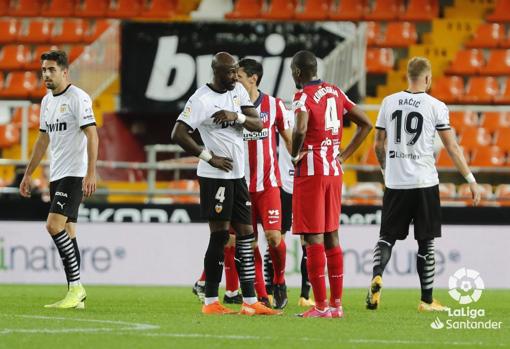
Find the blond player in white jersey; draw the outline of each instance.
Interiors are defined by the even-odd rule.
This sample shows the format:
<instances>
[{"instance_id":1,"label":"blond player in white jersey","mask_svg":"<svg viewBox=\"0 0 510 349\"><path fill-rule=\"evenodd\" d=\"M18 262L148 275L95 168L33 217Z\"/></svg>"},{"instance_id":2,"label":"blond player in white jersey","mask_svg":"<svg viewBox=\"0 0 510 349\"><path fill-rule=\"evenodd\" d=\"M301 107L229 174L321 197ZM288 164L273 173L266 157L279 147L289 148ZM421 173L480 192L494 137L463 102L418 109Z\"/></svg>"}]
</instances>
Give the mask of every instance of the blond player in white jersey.
<instances>
[{"instance_id":1,"label":"blond player in white jersey","mask_svg":"<svg viewBox=\"0 0 510 349\"><path fill-rule=\"evenodd\" d=\"M251 221L250 199L244 176L244 153L243 128L252 131L262 131L262 125L259 116L243 86L237 82L236 62L232 56L224 51L214 56L211 66L213 71L213 81L199 88L188 101L183 112L179 116L172 133L172 140L189 153L200 158L197 173L200 184L200 200L202 215L208 220L211 233L204 261L205 279L205 298L201 313L218 315L234 313L231 309L225 307L218 301L218 290L221 279L224 260L224 247L228 240L230 225L237 232L236 252L243 302L240 313L247 315L276 315L281 313L269 308L257 301L254 288L255 273L253 251L254 236ZM205 148L198 145L190 135L196 128L200 132Z\"/></svg>"},{"instance_id":2,"label":"blond player in white jersey","mask_svg":"<svg viewBox=\"0 0 510 349\"><path fill-rule=\"evenodd\" d=\"M42 77L46 86L51 92L46 94L42 101L40 111L40 132L20 187L20 194L25 197L30 197L31 176L43 157L49 145L51 158L50 167L50 192L51 204L46 226L56 245L63 263L68 285L68 292L63 300L44 306L50 308L84 308L86 293L80 281L80 255L76 238L76 225L79 206L84 196L89 197L96 189L96 164L98 149L98 138L91 100L88 94L69 82L69 67L67 55L62 51L49 51L41 55L42 67Z\"/></svg>"},{"instance_id":3,"label":"blond player in white jersey","mask_svg":"<svg viewBox=\"0 0 510 349\"><path fill-rule=\"evenodd\" d=\"M448 108L444 103L426 93L430 89L432 78L430 62L426 58L414 57L407 64L408 89L388 96L383 100L376 123L375 142L375 151L383 172L386 188L383 199L382 218L379 239L374 249L373 274L366 301L367 309L377 309L380 302L382 283L382 275L391 255L391 250L397 240L402 240L407 237L410 223L414 223L414 236L418 243L417 266L421 288L421 300L418 307L418 311L444 311L448 309L432 297L435 271L435 262L434 239L441 236L441 216L439 192L439 181L433 151L435 134L438 133L449 155L462 175L470 185L474 205L478 205L480 198L480 190L471 172L450 128Z\"/></svg>"}]
</instances>

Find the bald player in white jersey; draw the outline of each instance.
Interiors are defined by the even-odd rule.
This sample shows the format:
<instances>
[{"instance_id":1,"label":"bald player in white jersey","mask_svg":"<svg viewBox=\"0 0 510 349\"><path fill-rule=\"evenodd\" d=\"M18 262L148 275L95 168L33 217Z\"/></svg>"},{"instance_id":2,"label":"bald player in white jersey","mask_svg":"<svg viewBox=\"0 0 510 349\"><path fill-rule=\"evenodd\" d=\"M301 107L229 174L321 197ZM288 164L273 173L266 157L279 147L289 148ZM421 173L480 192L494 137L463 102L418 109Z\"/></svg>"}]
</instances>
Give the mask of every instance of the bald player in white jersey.
<instances>
[{"instance_id":1,"label":"bald player in white jersey","mask_svg":"<svg viewBox=\"0 0 510 349\"><path fill-rule=\"evenodd\" d=\"M373 276L366 300L367 309L377 309L380 302L382 283L382 275L391 255L391 250L397 240L402 240L407 237L410 223L414 223L414 236L418 243L417 266L421 287L421 299L418 311L444 311L448 309L432 297L435 269L434 239L441 236L441 217L438 174L435 165L433 150L435 135L437 131L449 155L459 171L469 184L474 205L478 205L480 198L480 190L450 127L448 108L444 103L426 93L430 89L432 78L430 62L426 58L414 57L407 64L408 89L388 96L383 100L376 123L375 142L375 152L383 172L386 188L383 199L382 218L379 239L374 249Z\"/></svg>"},{"instance_id":2,"label":"bald player in white jersey","mask_svg":"<svg viewBox=\"0 0 510 349\"><path fill-rule=\"evenodd\" d=\"M20 185L20 194L25 197L30 196L31 175L39 164L49 145L51 158L50 167L50 192L51 204L46 226L56 245L63 263L68 285L68 292L63 300L44 306L48 308L84 308L86 293L80 281L80 255L76 238L76 225L79 207L83 197L89 197L96 189L96 163L98 151L98 137L91 99L87 93L69 82L69 65L66 53L62 51L51 51L41 54L42 76L46 86L51 92L46 94L42 101L40 111L40 132L34 147L31 159L26 169L24 177Z\"/></svg>"}]
</instances>

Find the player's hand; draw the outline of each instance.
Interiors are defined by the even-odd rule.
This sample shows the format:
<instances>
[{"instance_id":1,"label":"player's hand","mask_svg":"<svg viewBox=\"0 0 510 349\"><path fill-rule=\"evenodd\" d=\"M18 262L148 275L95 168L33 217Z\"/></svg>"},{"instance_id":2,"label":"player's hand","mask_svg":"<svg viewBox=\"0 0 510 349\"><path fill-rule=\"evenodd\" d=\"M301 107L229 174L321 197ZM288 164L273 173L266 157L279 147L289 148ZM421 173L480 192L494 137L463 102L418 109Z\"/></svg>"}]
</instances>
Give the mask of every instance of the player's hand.
<instances>
[{"instance_id":1,"label":"player's hand","mask_svg":"<svg viewBox=\"0 0 510 349\"><path fill-rule=\"evenodd\" d=\"M226 121L227 122L234 121L238 119L237 113L229 111L224 110L220 110L215 113L210 117L213 118L213 122L216 124L220 124Z\"/></svg>"},{"instance_id":2,"label":"player's hand","mask_svg":"<svg viewBox=\"0 0 510 349\"><path fill-rule=\"evenodd\" d=\"M212 158L210 159L208 163L212 166L226 172L229 172L233 170L233 160L230 158L217 156L211 151Z\"/></svg>"},{"instance_id":3,"label":"player's hand","mask_svg":"<svg viewBox=\"0 0 510 349\"><path fill-rule=\"evenodd\" d=\"M20 195L24 197L30 197L31 195L31 177L25 175L22 180L19 187Z\"/></svg>"},{"instance_id":4,"label":"player's hand","mask_svg":"<svg viewBox=\"0 0 510 349\"><path fill-rule=\"evenodd\" d=\"M82 183L82 190L83 192L85 197L90 197L96 190L96 178L95 174L90 174L92 175L86 175L83 180Z\"/></svg>"},{"instance_id":5,"label":"player's hand","mask_svg":"<svg viewBox=\"0 0 510 349\"><path fill-rule=\"evenodd\" d=\"M473 202L473 206L477 206L479 203L481 199L481 190L478 184L475 182L476 183L471 183L469 184L471 193L472 195Z\"/></svg>"},{"instance_id":6,"label":"player's hand","mask_svg":"<svg viewBox=\"0 0 510 349\"><path fill-rule=\"evenodd\" d=\"M345 160L342 155L343 154L339 154L337 157L337 160L341 163L339 164L343 164Z\"/></svg>"},{"instance_id":7,"label":"player's hand","mask_svg":"<svg viewBox=\"0 0 510 349\"><path fill-rule=\"evenodd\" d=\"M297 166L297 165L302 159L306 153L307 152L300 152L298 157L297 160L292 160L293 165L296 166Z\"/></svg>"}]
</instances>

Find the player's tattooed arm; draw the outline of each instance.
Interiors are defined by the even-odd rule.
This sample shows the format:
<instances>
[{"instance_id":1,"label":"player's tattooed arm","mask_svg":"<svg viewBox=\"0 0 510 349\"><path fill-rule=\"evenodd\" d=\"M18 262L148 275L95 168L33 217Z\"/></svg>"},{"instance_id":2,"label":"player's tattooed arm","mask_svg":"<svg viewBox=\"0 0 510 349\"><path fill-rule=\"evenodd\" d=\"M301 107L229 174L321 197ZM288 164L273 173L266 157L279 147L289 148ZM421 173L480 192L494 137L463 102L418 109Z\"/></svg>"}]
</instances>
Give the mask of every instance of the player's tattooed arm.
<instances>
[{"instance_id":1,"label":"player's tattooed arm","mask_svg":"<svg viewBox=\"0 0 510 349\"><path fill-rule=\"evenodd\" d=\"M382 129L376 129L375 132L375 137L374 148L376 156L380 164L382 170L386 169L385 168L386 156L386 131Z\"/></svg>"},{"instance_id":2,"label":"player's tattooed arm","mask_svg":"<svg viewBox=\"0 0 510 349\"><path fill-rule=\"evenodd\" d=\"M171 138L173 142L181 146L186 152L207 162L212 166L227 172L231 171L233 168L233 160L229 158L217 156L211 151L206 150L196 143L194 139L191 137L192 129L188 125L181 121L177 121L172 132Z\"/></svg>"},{"instance_id":3,"label":"player's tattooed arm","mask_svg":"<svg viewBox=\"0 0 510 349\"><path fill-rule=\"evenodd\" d=\"M30 197L31 185L31 177L34 171L37 167L42 159L46 151L49 144L49 137L48 133L41 131L39 134L33 149L33 153L29 162L26 169L25 174L20 185L20 194L24 197Z\"/></svg>"}]
</instances>

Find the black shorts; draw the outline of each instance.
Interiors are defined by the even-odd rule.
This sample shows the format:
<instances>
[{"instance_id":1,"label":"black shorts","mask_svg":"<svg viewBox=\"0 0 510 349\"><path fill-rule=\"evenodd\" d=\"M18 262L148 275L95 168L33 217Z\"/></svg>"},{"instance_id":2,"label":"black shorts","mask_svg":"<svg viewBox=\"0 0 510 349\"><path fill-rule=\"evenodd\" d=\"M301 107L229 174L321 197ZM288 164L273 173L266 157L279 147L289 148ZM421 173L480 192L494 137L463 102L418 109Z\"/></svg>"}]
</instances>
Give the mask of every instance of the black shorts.
<instances>
[{"instance_id":1,"label":"black shorts","mask_svg":"<svg viewBox=\"0 0 510 349\"><path fill-rule=\"evenodd\" d=\"M282 188L280 188L281 200L282 218L282 228L281 233L284 234L288 231L290 231L292 226L292 194L288 193Z\"/></svg>"},{"instance_id":2,"label":"black shorts","mask_svg":"<svg viewBox=\"0 0 510 349\"><path fill-rule=\"evenodd\" d=\"M413 221L414 225L414 236L416 240L426 240L441 237L441 212L439 192L439 185L433 187L410 189L394 189L386 188L383 198L382 217L380 236L392 238L398 240L402 240L406 238L409 232L409 226Z\"/></svg>"},{"instance_id":3,"label":"black shorts","mask_svg":"<svg viewBox=\"0 0 510 349\"><path fill-rule=\"evenodd\" d=\"M200 197L201 213L203 218L209 221L230 221L250 225L252 224L251 215L251 203L249 194L245 179L222 179L199 177L200 191Z\"/></svg>"},{"instance_id":4,"label":"black shorts","mask_svg":"<svg viewBox=\"0 0 510 349\"><path fill-rule=\"evenodd\" d=\"M82 201L83 196L82 185L83 177L65 177L50 183L50 201L51 199L50 213L56 213L68 217L67 222L71 222L76 223L77 221L79 207Z\"/></svg>"}]
</instances>

